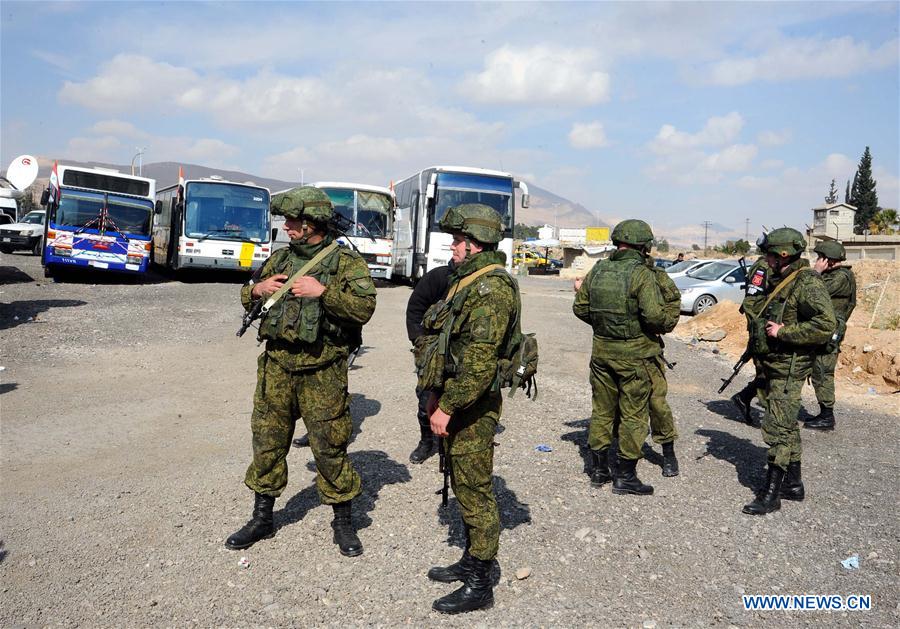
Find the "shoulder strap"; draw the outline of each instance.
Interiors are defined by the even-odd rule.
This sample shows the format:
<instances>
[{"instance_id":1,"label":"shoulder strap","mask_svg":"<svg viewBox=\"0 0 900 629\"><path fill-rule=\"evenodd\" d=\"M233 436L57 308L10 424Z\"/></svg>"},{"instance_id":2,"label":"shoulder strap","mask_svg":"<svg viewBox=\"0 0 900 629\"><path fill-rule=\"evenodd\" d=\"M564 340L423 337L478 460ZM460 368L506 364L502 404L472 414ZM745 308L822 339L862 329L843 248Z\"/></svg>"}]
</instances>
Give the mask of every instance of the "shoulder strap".
<instances>
[{"instance_id":1,"label":"shoulder strap","mask_svg":"<svg viewBox=\"0 0 900 629\"><path fill-rule=\"evenodd\" d=\"M336 241L330 244L317 254L287 280L281 288L270 296L264 304L262 308L263 315L268 312L272 306L288 292L294 282L301 277L306 275L316 266L335 250L340 246Z\"/></svg>"},{"instance_id":2,"label":"shoulder strap","mask_svg":"<svg viewBox=\"0 0 900 629\"><path fill-rule=\"evenodd\" d=\"M465 277L452 285L448 290L445 301L449 301L450 300L463 289L472 284L478 278L494 270L504 269L504 266L500 264L491 264L480 269Z\"/></svg>"},{"instance_id":3,"label":"shoulder strap","mask_svg":"<svg viewBox=\"0 0 900 629\"><path fill-rule=\"evenodd\" d=\"M760 310L758 315L752 318L759 318L766 310L766 309L775 296L795 280L796 278L805 268L801 268L794 271L788 276L774 289L765 302Z\"/></svg>"}]
</instances>

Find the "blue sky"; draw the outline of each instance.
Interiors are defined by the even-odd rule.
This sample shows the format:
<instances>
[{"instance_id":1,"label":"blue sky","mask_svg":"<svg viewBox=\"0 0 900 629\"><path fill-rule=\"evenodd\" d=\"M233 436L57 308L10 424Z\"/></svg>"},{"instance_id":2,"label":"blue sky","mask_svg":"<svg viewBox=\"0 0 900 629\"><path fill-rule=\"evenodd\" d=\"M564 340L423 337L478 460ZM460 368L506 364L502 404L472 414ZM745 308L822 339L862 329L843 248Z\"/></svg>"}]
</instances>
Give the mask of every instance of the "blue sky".
<instances>
[{"instance_id":1,"label":"blue sky","mask_svg":"<svg viewBox=\"0 0 900 629\"><path fill-rule=\"evenodd\" d=\"M0 156L4 165L21 152L51 158L129 163L137 147L147 147L145 161L184 161L290 180L340 179L385 185L435 163L501 168L582 204L610 220L637 215L673 235L708 219L743 231L745 217L753 226L808 223L810 208L822 202L833 177L842 193L866 145L871 146L881 205L899 207L898 3L260 3L68 3L3 1L0 81Z\"/></svg>"}]
</instances>

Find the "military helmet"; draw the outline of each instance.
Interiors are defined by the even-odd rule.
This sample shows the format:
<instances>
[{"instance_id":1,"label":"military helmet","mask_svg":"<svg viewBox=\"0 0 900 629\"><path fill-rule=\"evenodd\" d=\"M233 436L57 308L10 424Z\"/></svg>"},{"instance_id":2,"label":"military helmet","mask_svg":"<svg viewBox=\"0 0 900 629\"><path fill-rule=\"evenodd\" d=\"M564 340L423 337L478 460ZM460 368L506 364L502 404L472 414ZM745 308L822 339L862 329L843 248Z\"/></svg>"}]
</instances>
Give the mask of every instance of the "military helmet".
<instances>
[{"instance_id":1,"label":"military helmet","mask_svg":"<svg viewBox=\"0 0 900 629\"><path fill-rule=\"evenodd\" d=\"M440 227L442 231L451 233L460 232L483 244L496 244L502 239L502 232L503 228L500 215L496 210L485 204L469 203L449 208L440 221Z\"/></svg>"},{"instance_id":2,"label":"military helmet","mask_svg":"<svg viewBox=\"0 0 900 629\"><path fill-rule=\"evenodd\" d=\"M767 247L766 252L772 254L782 257L792 257L801 254L806 247L807 243L799 231L791 228L783 227L769 232L767 236Z\"/></svg>"},{"instance_id":3,"label":"military helmet","mask_svg":"<svg viewBox=\"0 0 900 629\"><path fill-rule=\"evenodd\" d=\"M842 261L846 260L846 254L844 246L840 242L832 240L827 241L822 241L817 244L814 249L815 253L819 254L828 259Z\"/></svg>"},{"instance_id":4,"label":"military helmet","mask_svg":"<svg viewBox=\"0 0 900 629\"><path fill-rule=\"evenodd\" d=\"M321 189L310 186L302 186L276 195L272 198L271 211L272 215L279 215L294 219L306 219L314 223L323 224L328 222L333 214L333 205L327 194Z\"/></svg>"},{"instance_id":5,"label":"military helmet","mask_svg":"<svg viewBox=\"0 0 900 629\"><path fill-rule=\"evenodd\" d=\"M768 249L768 235L764 232L756 241L756 245L760 252L766 253Z\"/></svg>"},{"instance_id":6,"label":"military helmet","mask_svg":"<svg viewBox=\"0 0 900 629\"><path fill-rule=\"evenodd\" d=\"M612 243L624 243L637 246L648 246L654 238L651 228L646 222L636 219L627 219L617 224L613 230L611 237Z\"/></svg>"}]
</instances>

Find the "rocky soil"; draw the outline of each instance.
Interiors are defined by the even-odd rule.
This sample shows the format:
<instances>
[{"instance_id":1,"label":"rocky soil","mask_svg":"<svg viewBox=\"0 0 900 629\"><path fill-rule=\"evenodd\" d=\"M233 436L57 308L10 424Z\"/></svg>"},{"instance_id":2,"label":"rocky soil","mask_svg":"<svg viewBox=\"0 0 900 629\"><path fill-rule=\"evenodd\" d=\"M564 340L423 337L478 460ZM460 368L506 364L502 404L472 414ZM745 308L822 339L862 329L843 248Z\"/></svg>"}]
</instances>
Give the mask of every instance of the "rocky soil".
<instances>
[{"instance_id":1,"label":"rocky soil","mask_svg":"<svg viewBox=\"0 0 900 629\"><path fill-rule=\"evenodd\" d=\"M803 431L806 502L785 504L780 512L756 519L739 512L763 478L765 448L758 429L744 425L717 386L732 362L701 344L668 343L670 399L679 425L680 477L661 478L658 456L650 454L637 471L657 489L653 497L622 497L590 487L585 471L585 437L591 402L587 377L591 330L571 315L571 283L551 278L522 278L526 331L537 331L541 347L540 394L536 403L519 396L507 403L497 440L495 479L503 526L494 608L456 618L431 612L431 601L452 588L426 580L427 567L455 560L461 552L462 528L453 498L448 511L439 508L437 460L413 466L407 458L416 441L414 382L403 323L408 287L380 287L376 315L365 331L365 348L349 377L356 430L349 451L365 483L354 514L366 552L359 558L342 558L330 539L331 510L317 503L309 450L292 450L290 485L276 504L277 536L240 553L226 550L222 541L248 518L253 495L241 483L250 455L249 419L258 348L251 335L235 338L241 312L233 279L152 277L146 284L97 278L57 284L44 281L35 257L0 254L0 419L0 626L472 626L640 626L898 625L898 408L867 408L839 402L838 430L828 435ZM870 594L873 608L865 612L744 612L740 595L757 594ZM839 562L856 553L860 568L848 571Z\"/></svg>"}]
</instances>

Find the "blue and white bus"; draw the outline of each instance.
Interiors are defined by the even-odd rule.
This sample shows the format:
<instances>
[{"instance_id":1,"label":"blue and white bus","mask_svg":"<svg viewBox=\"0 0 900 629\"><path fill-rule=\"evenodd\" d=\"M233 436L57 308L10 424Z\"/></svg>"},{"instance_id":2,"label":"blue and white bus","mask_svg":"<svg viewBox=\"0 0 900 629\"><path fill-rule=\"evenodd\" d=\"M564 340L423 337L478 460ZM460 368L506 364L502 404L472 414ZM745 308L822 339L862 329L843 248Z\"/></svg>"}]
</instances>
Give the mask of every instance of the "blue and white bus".
<instances>
[{"instance_id":1,"label":"blue and white bus","mask_svg":"<svg viewBox=\"0 0 900 629\"><path fill-rule=\"evenodd\" d=\"M251 183L235 183L216 175L201 179L190 179L182 183L164 188L157 193L153 229L153 262L174 270L187 269L218 269L244 271L256 270L271 254L273 238L270 217L270 193L268 189Z\"/></svg>"},{"instance_id":2,"label":"blue and white bus","mask_svg":"<svg viewBox=\"0 0 900 629\"><path fill-rule=\"evenodd\" d=\"M47 207L42 263L48 276L63 268L89 268L135 274L143 274L148 270L155 180L121 173L115 170L58 165L55 173L58 192L51 196L49 188L41 202Z\"/></svg>"},{"instance_id":3,"label":"blue and white bus","mask_svg":"<svg viewBox=\"0 0 900 629\"><path fill-rule=\"evenodd\" d=\"M529 198L527 185L505 172L470 167L436 166L421 171L394 184L397 208L395 214L392 262L394 277L415 281L434 268L448 263L451 257L450 246L453 236L440 231L439 222L449 208L466 203L482 203L492 207L500 213L505 235L497 247L507 255L507 266L511 268L515 219L515 189L521 190L521 207L528 207Z\"/></svg>"}]
</instances>

